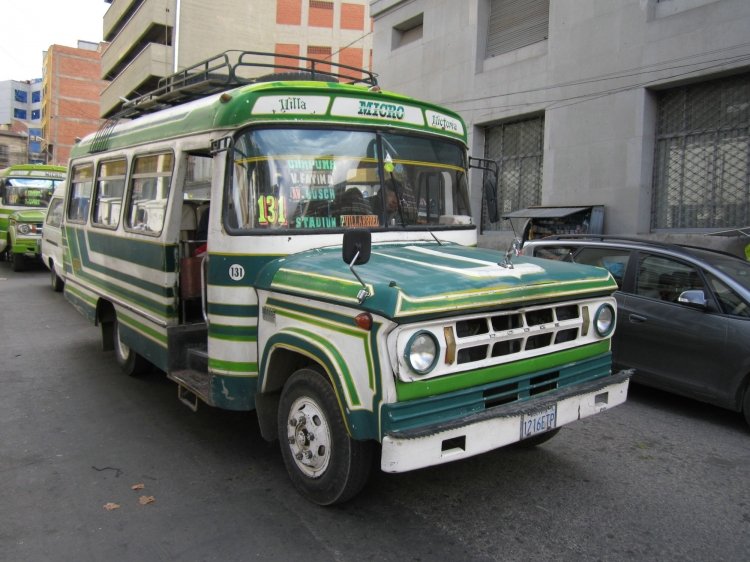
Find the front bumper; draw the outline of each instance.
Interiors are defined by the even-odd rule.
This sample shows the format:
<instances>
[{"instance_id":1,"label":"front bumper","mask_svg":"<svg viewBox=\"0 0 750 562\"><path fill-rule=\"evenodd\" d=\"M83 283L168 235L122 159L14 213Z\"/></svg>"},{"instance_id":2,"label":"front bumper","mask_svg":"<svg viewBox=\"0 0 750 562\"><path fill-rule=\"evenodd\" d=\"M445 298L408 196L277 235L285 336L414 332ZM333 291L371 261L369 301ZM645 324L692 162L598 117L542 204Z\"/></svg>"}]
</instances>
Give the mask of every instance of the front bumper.
<instances>
[{"instance_id":1,"label":"front bumper","mask_svg":"<svg viewBox=\"0 0 750 562\"><path fill-rule=\"evenodd\" d=\"M21 237L16 237L12 243L11 252L15 254L19 254L29 258L41 256L41 238Z\"/></svg>"},{"instance_id":2,"label":"front bumper","mask_svg":"<svg viewBox=\"0 0 750 562\"><path fill-rule=\"evenodd\" d=\"M463 459L493 450L520 441L522 419L524 415L541 411L556 404L557 408L555 427L560 427L577 420L597 414L625 402L630 378L632 371L623 371L614 375L566 388L531 399L498 406L442 425L386 434L382 440L381 471L395 473L404 472Z\"/></svg>"}]
</instances>

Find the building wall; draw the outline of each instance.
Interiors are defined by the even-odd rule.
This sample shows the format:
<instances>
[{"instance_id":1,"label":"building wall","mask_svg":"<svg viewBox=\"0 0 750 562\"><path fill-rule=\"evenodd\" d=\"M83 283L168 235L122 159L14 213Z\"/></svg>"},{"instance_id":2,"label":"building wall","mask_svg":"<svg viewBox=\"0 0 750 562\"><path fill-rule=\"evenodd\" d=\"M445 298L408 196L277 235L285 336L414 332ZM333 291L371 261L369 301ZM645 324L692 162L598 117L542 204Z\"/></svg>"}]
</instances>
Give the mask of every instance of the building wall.
<instances>
[{"instance_id":1,"label":"building wall","mask_svg":"<svg viewBox=\"0 0 750 562\"><path fill-rule=\"evenodd\" d=\"M310 53L323 52L329 54L334 62L339 62L339 50L347 49L340 62L369 68L371 47L370 21L368 0L217 0L210 2L199 0L113 0L104 19L104 37L113 43L104 59L103 74L113 79L102 96L100 111L103 116L115 114L122 104L122 98L131 99L157 85L158 79L186 68L228 50L246 50L306 56Z\"/></svg>"},{"instance_id":2,"label":"building wall","mask_svg":"<svg viewBox=\"0 0 750 562\"><path fill-rule=\"evenodd\" d=\"M0 82L0 126L24 138L23 151L19 151L15 142L13 143L12 164L44 161L40 139L42 135L41 128L42 93L42 79L33 79L23 81L9 80ZM9 139L6 135L3 151L7 150Z\"/></svg>"},{"instance_id":3,"label":"building wall","mask_svg":"<svg viewBox=\"0 0 750 562\"><path fill-rule=\"evenodd\" d=\"M99 117L99 100L106 83L100 79L101 73L101 50L99 45L80 42L86 48L74 48L53 44L45 54L44 77L43 137L50 164L66 165L76 138L81 138L97 130L103 121Z\"/></svg>"},{"instance_id":4,"label":"building wall","mask_svg":"<svg viewBox=\"0 0 750 562\"><path fill-rule=\"evenodd\" d=\"M750 2L743 0L550 0L548 38L494 57L485 57L490 0L372 0L374 69L382 87L425 98L459 111L467 121L473 155L484 155L484 131L487 126L535 115L544 115L544 157L541 205L605 205L605 231L612 234L650 234L651 196L656 113L655 92L689 81L697 81L748 70ZM484 244L504 244L510 236L503 231L486 234ZM479 209L481 177L474 173L472 183L475 214ZM421 19L422 24L415 40L410 40L408 22Z\"/></svg>"}]
</instances>

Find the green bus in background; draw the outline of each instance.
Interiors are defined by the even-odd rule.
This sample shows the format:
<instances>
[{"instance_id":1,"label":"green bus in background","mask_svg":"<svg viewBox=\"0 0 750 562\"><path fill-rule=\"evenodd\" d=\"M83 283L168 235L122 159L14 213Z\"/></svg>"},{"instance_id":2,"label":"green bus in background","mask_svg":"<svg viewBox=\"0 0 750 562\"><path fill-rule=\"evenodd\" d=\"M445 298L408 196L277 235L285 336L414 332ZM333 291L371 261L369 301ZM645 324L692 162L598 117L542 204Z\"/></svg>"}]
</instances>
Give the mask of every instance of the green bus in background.
<instances>
[{"instance_id":1,"label":"green bus in background","mask_svg":"<svg viewBox=\"0 0 750 562\"><path fill-rule=\"evenodd\" d=\"M40 255L40 250L42 226L49 201L56 187L64 183L66 167L40 164L25 164L11 166L0 171L0 255L12 262L14 271L22 271L28 259L37 259Z\"/></svg>"}]
</instances>

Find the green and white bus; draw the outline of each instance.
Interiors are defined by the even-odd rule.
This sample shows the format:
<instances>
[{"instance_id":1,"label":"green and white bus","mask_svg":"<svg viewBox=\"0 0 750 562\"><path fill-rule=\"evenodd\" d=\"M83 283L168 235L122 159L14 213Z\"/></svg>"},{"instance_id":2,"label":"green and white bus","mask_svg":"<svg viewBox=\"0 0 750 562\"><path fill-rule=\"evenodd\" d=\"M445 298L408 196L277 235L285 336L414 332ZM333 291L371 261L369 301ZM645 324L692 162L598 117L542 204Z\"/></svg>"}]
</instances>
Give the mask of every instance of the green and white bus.
<instances>
[{"instance_id":1,"label":"green and white bus","mask_svg":"<svg viewBox=\"0 0 750 562\"><path fill-rule=\"evenodd\" d=\"M274 54L229 51L166 79L158 89L125 105L121 116L75 146L69 165L64 217L65 297L101 329L104 348L113 352L123 370L132 376L155 365L176 383L179 399L195 410L200 403L232 410L255 410L263 438L279 441L284 463L297 490L323 506L351 499L365 483L376 453L383 472L403 472L465 458L516 442L542 443L565 425L625 402L630 373L612 373L610 341L616 318L615 281L604 269L516 256L476 247L477 231L469 206L467 136L462 118L447 109L379 89L371 72L299 58L306 71L274 66ZM257 67L273 67L279 74L248 77ZM492 163L479 162L488 174Z\"/></svg>"},{"instance_id":2,"label":"green and white bus","mask_svg":"<svg viewBox=\"0 0 750 562\"><path fill-rule=\"evenodd\" d=\"M66 167L40 164L24 164L11 166L0 170L0 253L12 262L15 271L23 270L28 259L39 259L42 229L47 207L57 185L63 185L66 171Z\"/></svg>"}]
</instances>

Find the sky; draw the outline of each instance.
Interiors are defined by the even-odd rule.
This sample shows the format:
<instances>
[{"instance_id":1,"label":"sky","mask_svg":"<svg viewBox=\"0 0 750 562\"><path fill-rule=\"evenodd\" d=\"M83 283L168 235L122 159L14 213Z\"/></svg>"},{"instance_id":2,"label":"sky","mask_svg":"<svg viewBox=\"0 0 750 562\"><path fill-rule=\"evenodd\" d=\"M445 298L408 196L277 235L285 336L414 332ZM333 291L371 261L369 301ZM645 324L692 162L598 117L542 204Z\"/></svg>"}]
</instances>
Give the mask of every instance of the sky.
<instances>
[{"instance_id":1,"label":"sky","mask_svg":"<svg viewBox=\"0 0 750 562\"><path fill-rule=\"evenodd\" d=\"M3 23L2 40L0 44L0 81L9 80L28 80L42 77L43 53L53 44L77 48L78 41L100 42L102 38L103 17L110 5L103 0L0 0L0 19Z\"/></svg>"}]
</instances>

